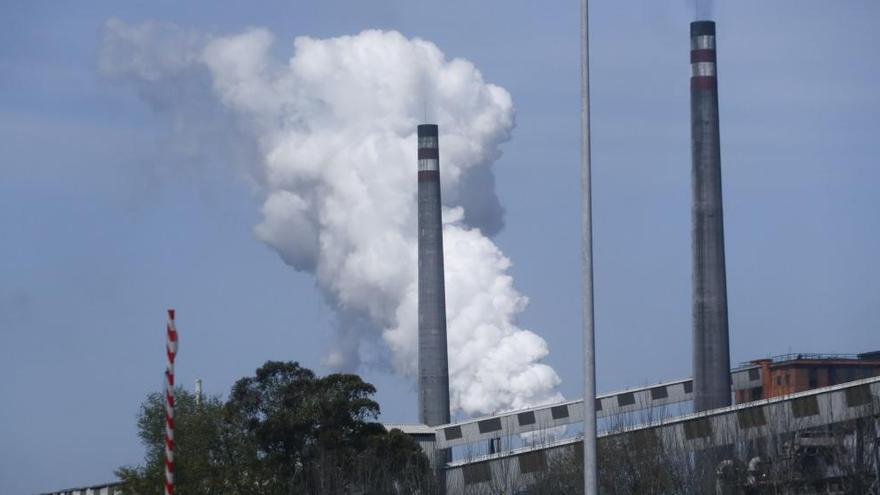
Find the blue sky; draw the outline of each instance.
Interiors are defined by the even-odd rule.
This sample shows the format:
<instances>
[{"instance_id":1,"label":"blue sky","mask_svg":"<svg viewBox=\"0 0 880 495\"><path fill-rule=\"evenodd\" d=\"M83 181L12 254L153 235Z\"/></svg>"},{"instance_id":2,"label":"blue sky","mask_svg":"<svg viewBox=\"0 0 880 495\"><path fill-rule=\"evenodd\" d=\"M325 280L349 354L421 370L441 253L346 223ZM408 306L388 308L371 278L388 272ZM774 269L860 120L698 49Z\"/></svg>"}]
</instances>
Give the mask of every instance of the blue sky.
<instances>
[{"instance_id":1,"label":"blue sky","mask_svg":"<svg viewBox=\"0 0 880 495\"><path fill-rule=\"evenodd\" d=\"M578 121L578 2L264 2L257 6L207 3L36 2L4 3L0 38L0 225L4 234L0 249L0 366L4 407L0 408L0 493L29 493L111 480L114 467L139 462L143 453L135 435L135 413L145 394L162 388L164 308L177 307L181 334L179 382L189 386L200 376L208 393L224 394L234 381L269 359L298 360L322 373L321 357L330 344L334 312L321 300L311 276L293 271L253 235L261 202L229 153L175 138L174 122L144 102L132 88L100 77L97 67L103 26L112 17L132 24L156 19L205 33L234 34L248 27L265 27L275 33L279 55L290 57L289 40L298 35L325 37L356 33L366 28L393 29L432 41L449 57L464 57L512 95L518 124L495 167L497 193L506 211L504 229L494 239L512 261L516 287L531 299L519 323L545 338L565 397L580 397ZM880 146L880 58L876 57L880 4L866 0L843 2L746 0L716 4L732 363L784 352L856 352L880 349L880 266L880 204L876 192ZM592 2L598 389L602 391L686 376L690 373L690 311L688 23L694 14L686 1ZM378 386L384 421L414 421L417 413L412 383L373 368L362 374ZM197 131L208 142L219 137L220 116Z\"/></svg>"}]
</instances>

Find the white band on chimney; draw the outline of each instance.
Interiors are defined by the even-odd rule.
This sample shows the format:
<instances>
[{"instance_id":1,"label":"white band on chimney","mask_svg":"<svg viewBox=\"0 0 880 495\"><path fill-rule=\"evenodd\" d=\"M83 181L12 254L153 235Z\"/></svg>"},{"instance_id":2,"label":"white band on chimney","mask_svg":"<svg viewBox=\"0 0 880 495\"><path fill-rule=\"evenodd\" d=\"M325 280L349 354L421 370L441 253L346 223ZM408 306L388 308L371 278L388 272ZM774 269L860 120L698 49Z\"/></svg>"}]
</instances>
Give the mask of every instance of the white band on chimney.
<instances>
[{"instance_id":1,"label":"white band on chimney","mask_svg":"<svg viewBox=\"0 0 880 495\"><path fill-rule=\"evenodd\" d=\"M716 64L713 62L697 62L691 64L691 77L706 76L716 76Z\"/></svg>"},{"instance_id":2,"label":"white band on chimney","mask_svg":"<svg viewBox=\"0 0 880 495\"><path fill-rule=\"evenodd\" d=\"M715 49L715 35L699 35L691 38L691 50L704 49Z\"/></svg>"},{"instance_id":3,"label":"white band on chimney","mask_svg":"<svg viewBox=\"0 0 880 495\"><path fill-rule=\"evenodd\" d=\"M438 140L437 136L419 136L418 139L418 148L431 148L435 149L438 148Z\"/></svg>"},{"instance_id":4,"label":"white band on chimney","mask_svg":"<svg viewBox=\"0 0 880 495\"><path fill-rule=\"evenodd\" d=\"M418 159L418 171L439 171L439 160L431 158L429 159Z\"/></svg>"}]
</instances>

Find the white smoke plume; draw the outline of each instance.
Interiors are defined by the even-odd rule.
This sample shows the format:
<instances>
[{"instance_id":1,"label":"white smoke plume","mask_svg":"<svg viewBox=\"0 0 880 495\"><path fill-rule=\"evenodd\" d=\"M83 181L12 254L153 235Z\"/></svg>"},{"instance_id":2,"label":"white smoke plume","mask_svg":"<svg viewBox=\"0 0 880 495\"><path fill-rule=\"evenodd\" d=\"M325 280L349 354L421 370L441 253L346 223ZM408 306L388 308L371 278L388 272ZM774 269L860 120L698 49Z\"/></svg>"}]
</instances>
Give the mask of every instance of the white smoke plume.
<instances>
[{"instance_id":1,"label":"white smoke plume","mask_svg":"<svg viewBox=\"0 0 880 495\"><path fill-rule=\"evenodd\" d=\"M543 338L516 325L516 317L527 306L527 298L514 288L509 261L485 233L500 229L501 208L495 199L490 165L500 157L499 145L508 139L515 122L511 96L503 88L484 82L479 71L466 59L447 59L435 45L422 39L409 39L396 32L371 31L329 39L295 38L292 57L284 63L275 57L271 32L255 28L233 36L206 36L160 22L131 25L113 19L106 24L99 66L105 75L131 83L158 108L174 112L187 107L172 88L203 85L205 92L256 140L260 164L244 164L264 194L261 223L255 227L257 237L271 247L294 269L314 275L322 292L339 315L338 342L324 362L335 369L390 364L396 372L414 377L417 361L416 126L426 114L440 126L450 374L453 409L470 415L526 406L561 399L556 389L561 380L552 368L541 362L549 351ZM363 349L386 349L377 355Z\"/></svg>"}]
</instances>

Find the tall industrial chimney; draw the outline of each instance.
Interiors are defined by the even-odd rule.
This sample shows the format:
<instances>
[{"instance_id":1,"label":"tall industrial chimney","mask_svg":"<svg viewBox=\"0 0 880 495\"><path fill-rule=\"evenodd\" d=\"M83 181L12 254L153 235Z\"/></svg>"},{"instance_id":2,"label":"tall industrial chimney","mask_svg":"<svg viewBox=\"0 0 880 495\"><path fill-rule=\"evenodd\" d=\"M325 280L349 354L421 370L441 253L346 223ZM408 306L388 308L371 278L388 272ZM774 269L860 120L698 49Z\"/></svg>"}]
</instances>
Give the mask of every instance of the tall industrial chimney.
<instances>
[{"instance_id":1,"label":"tall industrial chimney","mask_svg":"<svg viewBox=\"0 0 880 495\"><path fill-rule=\"evenodd\" d=\"M450 413L444 273L439 162L438 125L418 125L418 316L419 348L418 357L419 379L419 418L421 423L432 426L450 423Z\"/></svg>"},{"instance_id":2,"label":"tall industrial chimney","mask_svg":"<svg viewBox=\"0 0 880 495\"><path fill-rule=\"evenodd\" d=\"M694 411L701 411L731 405L731 388L725 258L724 243L716 55L715 23L711 21L698 21L690 24L691 47L692 198L692 231L693 269L692 278Z\"/></svg>"}]
</instances>

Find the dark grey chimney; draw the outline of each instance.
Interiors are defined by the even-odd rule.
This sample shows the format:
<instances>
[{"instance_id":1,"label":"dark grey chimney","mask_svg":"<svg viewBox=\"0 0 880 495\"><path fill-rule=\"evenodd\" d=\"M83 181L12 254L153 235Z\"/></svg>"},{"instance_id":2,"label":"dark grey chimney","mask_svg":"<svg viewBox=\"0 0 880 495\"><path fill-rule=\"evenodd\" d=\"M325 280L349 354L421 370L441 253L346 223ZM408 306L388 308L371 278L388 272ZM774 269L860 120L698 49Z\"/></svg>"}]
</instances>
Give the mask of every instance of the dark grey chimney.
<instances>
[{"instance_id":1,"label":"dark grey chimney","mask_svg":"<svg viewBox=\"0 0 880 495\"><path fill-rule=\"evenodd\" d=\"M693 367L694 411L702 411L731 405L730 367L722 195L715 30L715 23L711 21L691 22L691 80L692 170L692 233L693 267L692 279L693 289Z\"/></svg>"},{"instance_id":2,"label":"dark grey chimney","mask_svg":"<svg viewBox=\"0 0 880 495\"><path fill-rule=\"evenodd\" d=\"M419 419L421 423L432 426L450 423L450 411L445 298L444 269L439 164L438 125L418 125L418 317L419 349L418 356L419 380Z\"/></svg>"}]
</instances>

